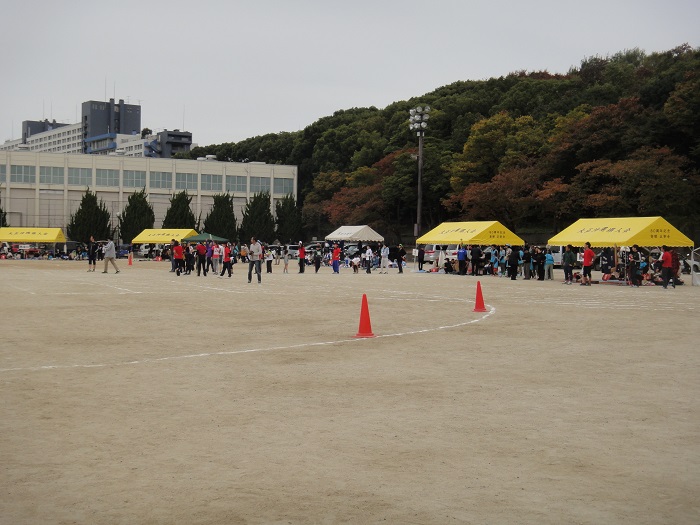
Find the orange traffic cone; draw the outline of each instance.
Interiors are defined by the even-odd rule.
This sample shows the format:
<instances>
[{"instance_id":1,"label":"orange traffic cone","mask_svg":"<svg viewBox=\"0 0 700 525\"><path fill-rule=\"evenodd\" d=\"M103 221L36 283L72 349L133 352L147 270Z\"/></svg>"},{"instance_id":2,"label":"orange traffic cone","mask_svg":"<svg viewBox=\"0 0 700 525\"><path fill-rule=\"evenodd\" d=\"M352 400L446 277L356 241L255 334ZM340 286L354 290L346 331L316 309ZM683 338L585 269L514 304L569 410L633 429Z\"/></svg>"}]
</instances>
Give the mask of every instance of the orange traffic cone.
<instances>
[{"instance_id":1,"label":"orange traffic cone","mask_svg":"<svg viewBox=\"0 0 700 525\"><path fill-rule=\"evenodd\" d=\"M128 257L128 265L131 266L133 265L133 255L130 251Z\"/></svg>"},{"instance_id":2,"label":"orange traffic cone","mask_svg":"<svg viewBox=\"0 0 700 525\"><path fill-rule=\"evenodd\" d=\"M362 300L361 313L359 326L358 333L354 336L357 338L370 338L375 336L372 332L371 324L366 294L363 294Z\"/></svg>"},{"instance_id":3,"label":"orange traffic cone","mask_svg":"<svg viewBox=\"0 0 700 525\"><path fill-rule=\"evenodd\" d=\"M485 306L483 297L481 287L480 281L477 281L476 297L475 306L473 312L486 312L488 311Z\"/></svg>"}]
</instances>

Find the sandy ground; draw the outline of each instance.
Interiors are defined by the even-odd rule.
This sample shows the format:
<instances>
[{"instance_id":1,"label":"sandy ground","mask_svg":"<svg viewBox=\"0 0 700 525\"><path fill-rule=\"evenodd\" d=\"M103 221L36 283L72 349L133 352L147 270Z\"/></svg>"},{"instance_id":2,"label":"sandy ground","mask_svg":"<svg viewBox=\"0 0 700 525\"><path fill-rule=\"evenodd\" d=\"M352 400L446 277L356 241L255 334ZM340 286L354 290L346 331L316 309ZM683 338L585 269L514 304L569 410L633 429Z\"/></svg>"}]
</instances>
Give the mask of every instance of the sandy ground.
<instances>
[{"instance_id":1,"label":"sandy ground","mask_svg":"<svg viewBox=\"0 0 700 525\"><path fill-rule=\"evenodd\" d=\"M488 313L474 313L476 278L410 273L332 275L330 271L282 274L280 265L260 285L248 283L239 263L232 278L174 277L167 263L119 261L121 274L87 273L85 262L0 261L2 339L0 343L0 524L81 524L370 523L695 524L700 522L700 287L685 286L666 291L659 287L565 286L558 281L542 282L480 277ZM362 293L366 293L375 339L357 339Z\"/></svg>"}]
</instances>

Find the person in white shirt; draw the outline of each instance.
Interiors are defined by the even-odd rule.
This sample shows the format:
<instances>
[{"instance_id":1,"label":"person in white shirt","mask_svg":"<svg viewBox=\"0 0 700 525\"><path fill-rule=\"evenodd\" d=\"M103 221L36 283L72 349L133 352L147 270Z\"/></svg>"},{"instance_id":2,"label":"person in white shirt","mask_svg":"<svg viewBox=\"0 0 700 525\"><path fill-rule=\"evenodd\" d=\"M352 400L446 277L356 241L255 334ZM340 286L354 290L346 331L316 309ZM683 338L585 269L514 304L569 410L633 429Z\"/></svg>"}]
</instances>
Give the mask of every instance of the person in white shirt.
<instances>
[{"instance_id":1,"label":"person in white shirt","mask_svg":"<svg viewBox=\"0 0 700 525\"><path fill-rule=\"evenodd\" d=\"M367 274L371 274L372 263L374 254L370 246L368 245L365 252L366 272Z\"/></svg>"},{"instance_id":2,"label":"person in white shirt","mask_svg":"<svg viewBox=\"0 0 700 525\"><path fill-rule=\"evenodd\" d=\"M269 247L265 254L266 268L266 273L272 273L272 264L274 256L273 252Z\"/></svg>"},{"instance_id":3,"label":"person in white shirt","mask_svg":"<svg viewBox=\"0 0 700 525\"><path fill-rule=\"evenodd\" d=\"M389 252L389 246L382 244L380 244L380 253L381 257L380 268L379 274L388 274Z\"/></svg>"},{"instance_id":4,"label":"person in white shirt","mask_svg":"<svg viewBox=\"0 0 700 525\"><path fill-rule=\"evenodd\" d=\"M258 284L261 284L261 267L262 247L255 237L251 237L251 241L248 250L249 269L248 274L248 283L251 283L252 279L252 274L254 267L257 274Z\"/></svg>"}]
</instances>

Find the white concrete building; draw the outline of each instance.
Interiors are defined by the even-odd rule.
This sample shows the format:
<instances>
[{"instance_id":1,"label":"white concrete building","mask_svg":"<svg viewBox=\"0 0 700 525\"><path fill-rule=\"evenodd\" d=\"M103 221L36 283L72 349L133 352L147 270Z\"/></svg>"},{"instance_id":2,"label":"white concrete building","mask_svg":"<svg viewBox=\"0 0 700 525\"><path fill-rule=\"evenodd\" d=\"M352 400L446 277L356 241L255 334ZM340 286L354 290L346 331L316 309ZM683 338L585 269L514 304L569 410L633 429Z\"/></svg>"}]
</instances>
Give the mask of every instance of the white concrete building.
<instances>
[{"instance_id":1,"label":"white concrete building","mask_svg":"<svg viewBox=\"0 0 700 525\"><path fill-rule=\"evenodd\" d=\"M79 206L83 196L88 187L103 201L110 213L113 227L118 225L117 215L122 212L131 194L144 188L155 213L155 228L161 226L173 195L185 190L192 196L191 208L195 216L204 220L213 204L213 195L229 192L234 198L234 211L239 222L248 199L258 193L268 190L272 196L271 208L274 215L274 203L288 194L297 197L297 166L260 163L232 163L226 162L144 158L109 155L62 154L26 151L0 151L0 206L7 214L7 221L10 226L47 227L59 227L64 229Z\"/></svg>"},{"instance_id":2,"label":"white concrete building","mask_svg":"<svg viewBox=\"0 0 700 525\"><path fill-rule=\"evenodd\" d=\"M22 139L9 140L0 145L0 151L39 151L55 153L83 153L83 127L81 123L73 124L63 125L54 129L28 136L24 144Z\"/></svg>"}]
</instances>

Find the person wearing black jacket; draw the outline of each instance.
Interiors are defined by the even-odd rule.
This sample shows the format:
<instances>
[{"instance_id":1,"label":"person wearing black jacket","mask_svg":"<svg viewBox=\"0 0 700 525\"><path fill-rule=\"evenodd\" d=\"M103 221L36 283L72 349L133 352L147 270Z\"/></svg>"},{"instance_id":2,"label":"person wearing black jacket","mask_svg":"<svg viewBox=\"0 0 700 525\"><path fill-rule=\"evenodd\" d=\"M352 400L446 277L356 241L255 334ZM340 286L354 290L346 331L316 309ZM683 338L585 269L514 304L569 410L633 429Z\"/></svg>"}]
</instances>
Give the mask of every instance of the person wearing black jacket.
<instances>
[{"instance_id":1,"label":"person wearing black jacket","mask_svg":"<svg viewBox=\"0 0 700 525\"><path fill-rule=\"evenodd\" d=\"M402 244L399 244L398 247L397 263L398 265L398 273L402 274L403 272L403 262L405 261L406 257L406 252Z\"/></svg>"},{"instance_id":2,"label":"person wearing black jacket","mask_svg":"<svg viewBox=\"0 0 700 525\"><path fill-rule=\"evenodd\" d=\"M477 245L472 245L470 254L472 263L471 268L471 275L475 276L479 275L479 268L481 264L482 254L481 250Z\"/></svg>"},{"instance_id":3,"label":"person wearing black jacket","mask_svg":"<svg viewBox=\"0 0 700 525\"><path fill-rule=\"evenodd\" d=\"M88 261L89 267L88 272L94 272L96 268L96 262L98 247L98 243L95 242L94 236L91 235L87 247Z\"/></svg>"},{"instance_id":4,"label":"person wearing black jacket","mask_svg":"<svg viewBox=\"0 0 700 525\"><path fill-rule=\"evenodd\" d=\"M516 280L517 275L520 256L519 255L519 250L511 247L511 251L508 258L508 274L512 280Z\"/></svg>"},{"instance_id":5,"label":"person wearing black jacket","mask_svg":"<svg viewBox=\"0 0 700 525\"><path fill-rule=\"evenodd\" d=\"M539 281L544 281L545 272L544 268L546 259L546 256L543 250L538 247L537 246L534 257L537 264L537 276Z\"/></svg>"}]
</instances>

